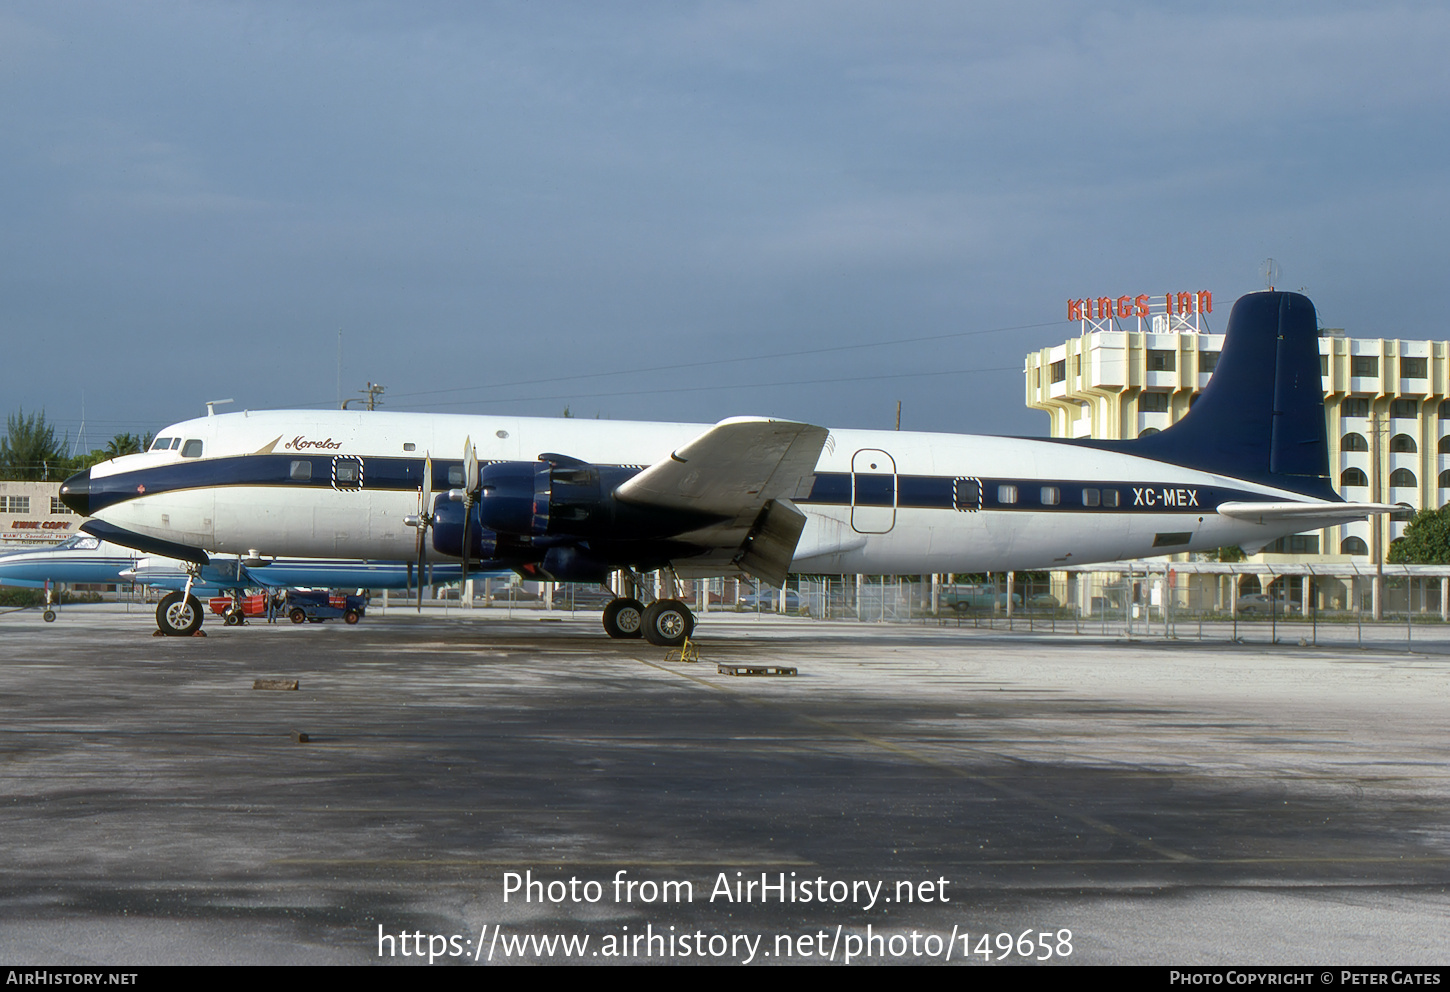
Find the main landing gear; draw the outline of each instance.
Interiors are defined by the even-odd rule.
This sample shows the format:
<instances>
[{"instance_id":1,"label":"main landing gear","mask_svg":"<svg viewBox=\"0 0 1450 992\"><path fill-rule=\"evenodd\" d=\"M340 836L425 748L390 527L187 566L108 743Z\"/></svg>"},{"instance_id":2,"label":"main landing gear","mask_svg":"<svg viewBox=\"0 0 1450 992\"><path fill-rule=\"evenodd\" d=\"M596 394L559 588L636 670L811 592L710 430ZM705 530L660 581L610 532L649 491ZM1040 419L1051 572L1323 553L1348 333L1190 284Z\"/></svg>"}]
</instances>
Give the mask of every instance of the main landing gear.
<instances>
[{"instance_id":1,"label":"main landing gear","mask_svg":"<svg viewBox=\"0 0 1450 992\"><path fill-rule=\"evenodd\" d=\"M610 637L620 639L643 638L654 646L677 647L684 643L694 628L694 615L682 601L671 599L658 600L646 608L638 599L624 597L611 601L603 611L603 627Z\"/></svg>"}]
</instances>

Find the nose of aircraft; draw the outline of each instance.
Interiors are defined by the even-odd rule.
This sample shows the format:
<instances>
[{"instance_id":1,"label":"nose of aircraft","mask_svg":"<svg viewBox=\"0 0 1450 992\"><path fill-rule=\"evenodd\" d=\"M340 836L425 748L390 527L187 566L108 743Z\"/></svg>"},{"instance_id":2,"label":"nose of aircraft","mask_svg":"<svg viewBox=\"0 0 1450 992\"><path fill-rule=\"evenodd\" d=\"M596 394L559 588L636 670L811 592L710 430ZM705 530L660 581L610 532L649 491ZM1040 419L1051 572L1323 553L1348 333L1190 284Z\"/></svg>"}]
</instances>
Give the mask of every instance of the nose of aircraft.
<instances>
[{"instance_id":1,"label":"nose of aircraft","mask_svg":"<svg viewBox=\"0 0 1450 992\"><path fill-rule=\"evenodd\" d=\"M60 489L60 497L63 503L76 513L82 516L90 516L90 503L91 483L90 470L86 469L68 478L62 485Z\"/></svg>"}]
</instances>

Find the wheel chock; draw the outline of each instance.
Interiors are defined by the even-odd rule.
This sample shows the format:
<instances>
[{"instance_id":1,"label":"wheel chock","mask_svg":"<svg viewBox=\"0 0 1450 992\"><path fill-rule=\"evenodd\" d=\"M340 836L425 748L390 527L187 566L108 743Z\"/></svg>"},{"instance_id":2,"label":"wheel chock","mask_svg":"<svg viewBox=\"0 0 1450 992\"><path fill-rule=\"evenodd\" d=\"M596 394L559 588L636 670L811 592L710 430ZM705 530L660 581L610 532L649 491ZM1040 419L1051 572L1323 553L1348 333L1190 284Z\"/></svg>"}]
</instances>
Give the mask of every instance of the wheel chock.
<instances>
[{"instance_id":1,"label":"wheel chock","mask_svg":"<svg viewBox=\"0 0 1450 992\"><path fill-rule=\"evenodd\" d=\"M668 651L665 657L665 662L673 662L696 663L700 660L697 646L686 637L679 649Z\"/></svg>"}]
</instances>

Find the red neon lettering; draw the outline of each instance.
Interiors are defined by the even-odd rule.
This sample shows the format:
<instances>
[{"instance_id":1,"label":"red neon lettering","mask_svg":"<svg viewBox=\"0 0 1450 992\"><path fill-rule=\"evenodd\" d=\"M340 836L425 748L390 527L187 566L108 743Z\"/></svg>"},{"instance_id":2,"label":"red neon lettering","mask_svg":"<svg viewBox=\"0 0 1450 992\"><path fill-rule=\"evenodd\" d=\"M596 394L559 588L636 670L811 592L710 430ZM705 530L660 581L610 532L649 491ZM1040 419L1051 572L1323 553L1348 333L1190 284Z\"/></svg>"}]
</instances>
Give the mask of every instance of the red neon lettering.
<instances>
[{"instance_id":1,"label":"red neon lettering","mask_svg":"<svg viewBox=\"0 0 1450 992\"><path fill-rule=\"evenodd\" d=\"M1096 316L1100 319L1111 318L1113 311L1113 302L1111 298L1103 297L1097 298L1097 312Z\"/></svg>"},{"instance_id":2,"label":"red neon lettering","mask_svg":"<svg viewBox=\"0 0 1450 992\"><path fill-rule=\"evenodd\" d=\"M1212 294L1208 291L1198 291L1196 300L1198 312L1203 313L1212 313Z\"/></svg>"},{"instance_id":3,"label":"red neon lettering","mask_svg":"<svg viewBox=\"0 0 1450 992\"><path fill-rule=\"evenodd\" d=\"M1068 321L1080 321L1083 319L1082 306L1082 301L1074 299L1068 301L1067 305L1068 309Z\"/></svg>"},{"instance_id":4,"label":"red neon lettering","mask_svg":"<svg viewBox=\"0 0 1450 992\"><path fill-rule=\"evenodd\" d=\"M1132 302L1131 298L1127 296L1120 296L1116 302L1116 308L1117 316L1125 319L1133 315L1131 306Z\"/></svg>"},{"instance_id":5,"label":"red neon lettering","mask_svg":"<svg viewBox=\"0 0 1450 992\"><path fill-rule=\"evenodd\" d=\"M1176 295L1176 314L1183 314L1191 313L1193 300L1191 294L1185 292L1181 292Z\"/></svg>"}]
</instances>

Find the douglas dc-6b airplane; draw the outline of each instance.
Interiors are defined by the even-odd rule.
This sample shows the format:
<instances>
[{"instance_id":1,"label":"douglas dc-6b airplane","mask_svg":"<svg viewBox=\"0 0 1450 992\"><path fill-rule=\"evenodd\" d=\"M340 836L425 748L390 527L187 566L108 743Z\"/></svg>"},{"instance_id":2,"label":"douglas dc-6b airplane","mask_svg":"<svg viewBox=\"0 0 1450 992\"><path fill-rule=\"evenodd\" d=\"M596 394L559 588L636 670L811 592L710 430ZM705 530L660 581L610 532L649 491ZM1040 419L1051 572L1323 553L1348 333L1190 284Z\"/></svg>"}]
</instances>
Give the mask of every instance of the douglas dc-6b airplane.
<instances>
[{"instance_id":1,"label":"douglas dc-6b airplane","mask_svg":"<svg viewBox=\"0 0 1450 992\"><path fill-rule=\"evenodd\" d=\"M1343 523L1397 507L1343 502L1330 484L1315 309L1304 295L1269 291L1244 297L1234 306L1216 371L1191 411L1166 431L1136 440L1036 440L986 436L843 430L762 418L735 418L707 425L366 412L277 411L204 417L164 429L150 451L102 463L67 480L60 492L72 510L98 518L85 529L111 541L204 564L208 553L439 560L567 582L605 582L610 574L668 569L683 578L747 573L779 586L788 572L898 574L1038 569L1238 545L1257 548L1284 534ZM646 604L622 594L604 612L607 633L673 646L689 635L695 620L685 604L670 597ZM186 632L201 609L186 596L158 621L165 632Z\"/></svg>"}]
</instances>

